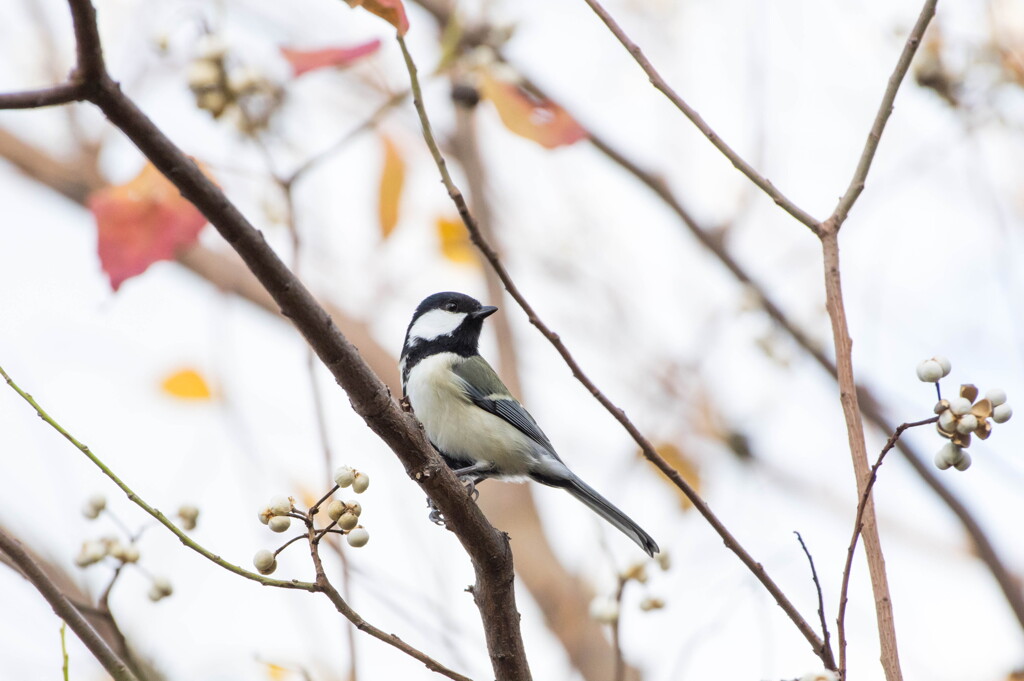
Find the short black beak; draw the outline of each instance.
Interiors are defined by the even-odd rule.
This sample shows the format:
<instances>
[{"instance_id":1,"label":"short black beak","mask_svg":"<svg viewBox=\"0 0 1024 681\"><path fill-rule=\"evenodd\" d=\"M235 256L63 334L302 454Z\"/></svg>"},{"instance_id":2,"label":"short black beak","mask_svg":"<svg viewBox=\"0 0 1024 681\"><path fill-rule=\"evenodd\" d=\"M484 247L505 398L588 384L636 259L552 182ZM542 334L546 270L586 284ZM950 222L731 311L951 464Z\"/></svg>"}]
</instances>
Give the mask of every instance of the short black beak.
<instances>
[{"instance_id":1,"label":"short black beak","mask_svg":"<svg viewBox=\"0 0 1024 681\"><path fill-rule=\"evenodd\" d=\"M475 319L482 319L487 317L496 312L498 308L494 306L483 306L478 310L469 314L469 316Z\"/></svg>"}]
</instances>

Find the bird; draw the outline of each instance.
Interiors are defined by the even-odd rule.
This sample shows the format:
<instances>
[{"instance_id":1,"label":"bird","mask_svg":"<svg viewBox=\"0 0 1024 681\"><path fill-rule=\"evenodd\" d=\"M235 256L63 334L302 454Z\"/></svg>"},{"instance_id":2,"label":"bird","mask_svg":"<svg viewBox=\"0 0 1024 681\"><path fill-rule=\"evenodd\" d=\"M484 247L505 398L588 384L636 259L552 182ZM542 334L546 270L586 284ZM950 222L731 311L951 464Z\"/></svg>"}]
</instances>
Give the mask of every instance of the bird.
<instances>
[{"instance_id":1,"label":"bird","mask_svg":"<svg viewBox=\"0 0 1024 681\"><path fill-rule=\"evenodd\" d=\"M440 292L426 297L416 308L407 330L399 364L403 393L431 443L460 479L468 482L471 490L475 490L475 484L489 478L511 481L533 480L547 486L564 489L626 535L652 557L660 550L653 538L630 518L572 472L558 455L550 441L530 414L510 392L490 365L478 352L478 344L484 320L498 309L459 292Z\"/></svg>"}]
</instances>

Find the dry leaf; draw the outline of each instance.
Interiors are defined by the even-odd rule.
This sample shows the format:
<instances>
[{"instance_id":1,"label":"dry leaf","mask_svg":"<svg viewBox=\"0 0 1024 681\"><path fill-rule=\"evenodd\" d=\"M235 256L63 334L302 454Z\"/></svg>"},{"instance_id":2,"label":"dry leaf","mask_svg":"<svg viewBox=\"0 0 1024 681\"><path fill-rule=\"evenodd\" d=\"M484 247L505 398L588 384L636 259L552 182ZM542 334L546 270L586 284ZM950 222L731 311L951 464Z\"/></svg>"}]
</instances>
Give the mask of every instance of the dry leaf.
<instances>
[{"instance_id":1,"label":"dry leaf","mask_svg":"<svg viewBox=\"0 0 1024 681\"><path fill-rule=\"evenodd\" d=\"M469 238L469 234L461 220L441 217L436 220L436 227L440 243L441 253L450 261L461 264L478 264L477 253Z\"/></svg>"},{"instance_id":2,"label":"dry leaf","mask_svg":"<svg viewBox=\"0 0 1024 681\"><path fill-rule=\"evenodd\" d=\"M207 220L152 164L147 163L139 174L126 184L102 188L92 193L86 202L96 221L98 230L98 253L103 269L108 275L112 288L116 291L125 280L142 273L154 262L173 258L178 251L194 243Z\"/></svg>"},{"instance_id":3,"label":"dry leaf","mask_svg":"<svg viewBox=\"0 0 1024 681\"><path fill-rule=\"evenodd\" d=\"M212 398L212 392L207 382L199 372L193 369L184 369L173 373L166 377L161 384L162 391L174 397L185 400L207 400Z\"/></svg>"},{"instance_id":4,"label":"dry leaf","mask_svg":"<svg viewBox=\"0 0 1024 681\"><path fill-rule=\"evenodd\" d=\"M399 208L405 177L405 164L394 142L385 135L382 139L384 147L384 160L380 180L379 203L379 221L382 237L387 239L397 224L399 216Z\"/></svg>"},{"instance_id":5,"label":"dry leaf","mask_svg":"<svg viewBox=\"0 0 1024 681\"><path fill-rule=\"evenodd\" d=\"M350 7L357 7L361 6L368 11L382 18L389 23L396 27L399 36L404 36L409 28L409 24L402 0L346 0Z\"/></svg>"},{"instance_id":6,"label":"dry leaf","mask_svg":"<svg viewBox=\"0 0 1024 681\"><path fill-rule=\"evenodd\" d=\"M290 64L295 78L310 71L327 67L346 67L364 57L374 53L380 48L381 42L378 38L366 43L351 47L329 48L314 50L298 50L280 46L280 52Z\"/></svg>"},{"instance_id":7,"label":"dry leaf","mask_svg":"<svg viewBox=\"0 0 1024 681\"><path fill-rule=\"evenodd\" d=\"M574 143L586 137L586 131L561 107L550 100L540 99L518 85L500 80L489 74L484 74L481 83L481 95L493 103L504 125L512 132L531 140L549 149Z\"/></svg>"}]
</instances>

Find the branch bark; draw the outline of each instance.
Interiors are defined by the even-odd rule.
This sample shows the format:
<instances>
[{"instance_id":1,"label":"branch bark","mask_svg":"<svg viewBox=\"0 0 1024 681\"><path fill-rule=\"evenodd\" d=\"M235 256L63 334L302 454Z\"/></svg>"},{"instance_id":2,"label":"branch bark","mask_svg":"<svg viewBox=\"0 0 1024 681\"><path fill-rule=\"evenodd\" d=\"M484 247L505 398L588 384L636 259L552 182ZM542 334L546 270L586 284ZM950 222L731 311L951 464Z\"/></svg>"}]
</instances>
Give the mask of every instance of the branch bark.
<instances>
[{"instance_id":1,"label":"branch bark","mask_svg":"<svg viewBox=\"0 0 1024 681\"><path fill-rule=\"evenodd\" d=\"M471 559L477 578L472 592L481 614L495 677L504 681L526 681L531 678L520 631L513 586L512 555L506 537L494 529L465 493L463 487L432 448L413 417L401 411L388 390L305 287L286 267L259 233L217 187L128 99L106 72L93 4L88 0L69 0L76 38L78 62L71 80L82 83L86 98L97 106L221 233L263 285L349 395L353 408L376 434L389 445L405 466L407 472L433 500Z\"/></svg>"},{"instance_id":2,"label":"branch bark","mask_svg":"<svg viewBox=\"0 0 1024 681\"><path fill-rule=\"evenodd\" d=\"M0 530L0 551L7 555L17 568L35 587L51 606L57 616L64 620L104 668L117 681L139 681L125 661L118 657L110 647L56 585L52 582L19 542Z\"/></svg>"}]
</instances>

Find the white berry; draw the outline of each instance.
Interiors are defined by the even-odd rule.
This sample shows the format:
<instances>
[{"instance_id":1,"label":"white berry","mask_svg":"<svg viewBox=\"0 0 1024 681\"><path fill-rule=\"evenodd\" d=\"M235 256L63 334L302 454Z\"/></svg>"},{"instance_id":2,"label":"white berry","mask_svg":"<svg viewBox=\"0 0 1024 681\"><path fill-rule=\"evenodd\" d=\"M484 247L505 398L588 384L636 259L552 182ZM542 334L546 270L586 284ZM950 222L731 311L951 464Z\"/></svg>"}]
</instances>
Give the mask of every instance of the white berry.
<instances>
[{"instance_id":1,"label":"white berry","mask_svg":"<svg viewBox=\"0 0 1024 681\"><path fill-rule=\"evenodd\" d=\"M355 471L348 466L339 466L334 473L334 478L335 482L339 487L344 488L352 485L355 478Z\"/></svg>"},{"instance_id":2,"label":"white berry","mask_svg":"<svg viewBox=\"0 0 1024 681\"><path fill-rule=\"evenodd\" d=\"M970 454L962 450L960 460L954 463L954 467L959 471L964 471L968 469L971 465L972 461Z\"/></svg>"},{"instance_id":3,"label":"white berry","mask_svg":"<svg viewBox=\"0 0 1024 681\"><path fill-rule=\"evenodd\" d=\"M952 433L956 427L957 423L957 419L948 408L939 415L938 425L942 430L948 433Z\"/></svg>"},{"instance_id":4,"label":"white berry","mask_svg":"<svg viewBox=\"0 0 1024 681\"><path fill-rule=\"evenodd\" d=\"M352 484L352 490L358 494L365 492L369 485L369 476L361 472L356 472Z\"/></svg>"},{"instance_id":5,"label":"white berry","mask_svg":"<svg viewBox=\"0 0 1024 681\"><path fill-rule=\"evenodd\" d=\"M921 362L917 365L916 370L918 378L923 382L938 382L943 376L942 366L932 358Z\"/></svg>"},{"instance_id":6,"label":"white berry","mask_svg":"<svg viewBox=\"0 0 1024 681\"><path fill-rule=\"evenodd\" d=\"M357 527L351 530L347 535L347 540L350 546L357 548L366 545L369 539L369 534L363 527Z\"/></svg>"},{"instance_id":7,"label":"white berry","mask_svg":"<svg viewBox=\"0 0 1024 681\"><path fill-rule=\"evenodd\" d=\"M1009 404L1004 403L994 407L992 414L992 419L997 423L1003 423L1007 421L1011 418L1013 412Z\"/></svg>"},{"instance_id":8,"label":"white berry","mask_svg":"<svg viewBox=\"0 0 1024 681\"><path fill-rule=\"evenodd\" d=\"M332 521L336 521L345 513L346 509L345 504L338 500L332 500L327 507L327 513Z\"/></svg>"},{"instance_id":9,"label":"white berry","mask_svg":"<svg viewBox=\"0 0 1024 681\"><path fill-rule=\"evenodd\" d=\"M82 513L85 518L92 520L97 519L101 511L95 507L88 502L86 502L82 508Z\"/></svg>"},{"instance_id":10,"label":"white berry","mask_svg":"<svg viewBox=\"0 0 1024 681\"><path fill-rule=\"evenodd\" d=\"M939 450L935 456L934 463L940 470L944 470L956 464L962 457L962 451L960 447L952 443L947 443Z\"/></svg>"},{"instance_id":11,"label":"white berry","mask_svg":"<svg viewBox=\"0 0 1024 681\"><path fill-rule=\"evenodd\" d=\"M187 81L190 88L194 90L202 90L206 88L217 86L221 76L221 71L217 64L207 59L194 60L188 67L187 74Z\"/></svg>"},{"instance_id":12,"label":"white berry","mask_svg":"<svg viewBox=\"0 0 1024 681\"><path fill-rule=\"evenodd\" d=\"M962 434L966 434L975 430L978 426L978 418L973 414L969 413L960 417L956 427L957 431Z\"/></svg>"},{"instance_id":13,"label":"white berry","mask_svg":"<svg viewBox=\"0 0 1024 681\"><path fill-rule=\"evenodd\" d=\"M155 602L169 596L174 592L171 584L166 578L160 577L155 577L148 593L148 597Z\"/></svg>"},{"instance_id":14,"label":"white berry","mask_svg":"<svg viewBox=\"0 0 1024 681\"><path fill-rule=\"evenodd\" d=\"M351 513L356 516L360 516L362 511L361 505L357 501L351 500L347 500L345 504L349 513Z\"/></svg>"},{"instance_id":15,"label":"white berry","mask_svg":"<svg viewBox=\"0 0 1024 681\"><path fill-rule=\"evenodd\" d=\"M951 369L951 364L948 358L941 356L936 356L931 359L939 364L942 370L942 377L946 376L950 373Z\"/></svg>"},{"instance_id":16,"label":"white berry","mask_svg":"<svg viewBox=\"0 0 1024 681\"><path fill-rule=\"evenodd\" d=\"M290 512L293 508L292 500L288 497L284 495L278 495L273 497L272 497L269 503L269 510L276 516L282 516Z\"/></svg>"},{"instance_id":17,"label":"white berry","mask_svg":"<svg viewBox=\"0 0 1024 681\"><path fill-rule=\"evenodd\" d=\"M595 621L606 624L612 624L616 622L619 616L619 607L617 601L608 597L596 597L591 602L589 608L590 617Z\"/></svg>"},{"instance_id":18,"label":"white berry","mask_svg":"<svg viewBox=\"0 0 1024 681\"><path fill-rule=\"evenodd\" d=\"M954 415L961 416L971 411L972 406L972 402L966 398L962 397L957 397L950 399L950 409Z\"/></svg>"},{"instance_id":19,"label":"white berry","mask_svg":"<svg viewBox=\"0 0 1024 681\"><path fill-rule=\"evenodd\" d=\"M278 533L284 532L288 530L291 522L291 518L287 516L275 516L269 520L268 525L269 529Z\"/></svg>"},{"instance_id":20,"label":"white berry","mask_svg":"<svg viewBox=\"0 0 1024 681\"><path fill-rule=\"evenodd\" d=\"M276 558L272 551L265 549L261 549L254 554L253 563L259 573L266 575L273 572L276 567Z\"/></svg>"},{"instance_id":21,"label":"white berry","mask_svg":"<svg viewBox=\"0 0 1024 681\"><path fill-rule=\"evenodd\" d=\"M337 520L337 525L344 530L350 530L356 527L358 523L358 517L350 512L344 512Z\"/></svg>"},{"instance_id":22,"label":"white berry","mask_svg":"<svg viewBox=\"0 0 1024 681\"><path fill-rule=\"evenodd\" d=\"M1005 403L1007 399L1007 396L1005 391L1001 389L992 389L986 392L985 396L994 408Z\"/></svg>"},{"instance_id":23,"label":"white berry","mask_svg":"<svg viewBox=\"0 0 1024 681\"><path fill-rule=\"evenodd\" d=\"M260 509L258 514L258 518L262 524L267 525L271 517L275 516L274 515L269 507L270 506L265 506Z\"/></svg>"}]
</instances>

